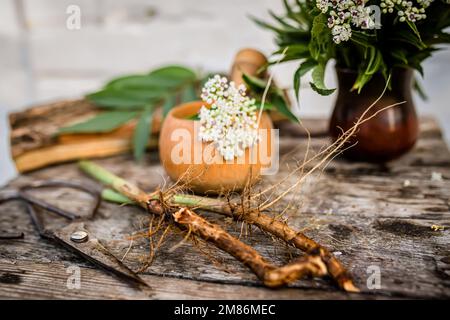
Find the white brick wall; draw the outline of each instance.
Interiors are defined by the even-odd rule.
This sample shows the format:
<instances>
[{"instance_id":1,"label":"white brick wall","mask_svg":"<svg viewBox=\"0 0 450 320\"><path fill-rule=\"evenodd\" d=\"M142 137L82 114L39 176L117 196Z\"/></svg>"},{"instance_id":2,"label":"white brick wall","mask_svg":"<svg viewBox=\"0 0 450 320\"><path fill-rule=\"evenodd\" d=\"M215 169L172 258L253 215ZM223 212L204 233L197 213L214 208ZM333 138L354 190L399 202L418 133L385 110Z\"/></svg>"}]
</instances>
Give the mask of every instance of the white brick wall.
<instances>
[{"instance_id":1,"label":"white brick wall","mask_svg":"<svg viewBox=\"0 0 450 320\"><path fill-rule=\"evenodd\" d=\"M30 104L77 96L96 89L108 78L122 73L143 72L161 64L176 62L210 70L228 70L234 53L241 47L256 47L269 54L274 48L272 34L255 26L248 18L249 14L260 17L267 17L267 9L280 10L283 4L277 0L121 0L1 0L0 5L0 122L0 184L14 174L9 158L5 117L8 111L23 108ZM450 109L447 105L450 100L449 80L450 64L450 51L439 53L431 60L426 63L426 78L424 84L431 101L425 103L415 99L420 111L437 115L445 127L447 136L450 137ZM308 116L327 116L330 112L334 97L320 97L305 86L301 96L300 114ZM82 29L73 31L66 29L66 7L73 4L80 6L82 15ZM280 66L275 70L278 83L290 87L294 64ZM326 82L332 86L335 82L331 65ZM25 25L21 28L18 19L22 13ZM17 12L20 1L23 5L23 12Z\"/></svg>"}]
</instances>

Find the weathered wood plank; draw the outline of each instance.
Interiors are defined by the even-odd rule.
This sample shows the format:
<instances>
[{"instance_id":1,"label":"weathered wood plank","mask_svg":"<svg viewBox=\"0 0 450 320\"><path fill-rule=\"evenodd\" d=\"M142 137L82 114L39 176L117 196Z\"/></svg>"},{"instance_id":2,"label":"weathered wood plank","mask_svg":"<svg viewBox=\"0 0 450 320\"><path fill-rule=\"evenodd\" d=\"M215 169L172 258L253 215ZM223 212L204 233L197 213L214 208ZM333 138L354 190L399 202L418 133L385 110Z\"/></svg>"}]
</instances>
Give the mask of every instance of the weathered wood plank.
<instances>
[{"instance_id":1,"label":"weathered wood plank","mask_svg":"<svg viewBox=\"0 0 450 320\"><path fill-rule=\"evenodd\" d=\"M210 282L186 280L175 278L147 275L143 275L144 280L151 285L151 289L145 292L136 290L113 277L107 275L101 271L88 267L80 267L81 280L79 289L67 289L67 280L70 275L67 271L69 265L61 263L41 263L19 262L15 264L0 261L0 285L2 297L24 299L150 299L259 299L360 299L364 297L357 294L343 295L339 292L335 291L309 290L301 290L289 288L270 290L264 288L238 285L219 284ZM378 295L373 295L363 298L378 299L385 297Z\"/></svg>"},{"instance_id":2,"label":"weathered wood plank","mask_svg":"<svg viewBox=\"0 0 450 320\"><path fill-rule=\"evenodd\" d=\"M363 291L362 295L349 296L340 292L326 280L312 279L295 282L290 288L276 291L264 289L254 275L228 255L204 244L185 243L175 250L171 250L184 236L175 232L170 235L161 248L156 259L143 276L158 286L154 297L227 298L274 298L341 298L382 296L386 297L439 298L450 297L450 168L450 154L434 121L427 120L422 123L421 139L413 151L401 159L382 166L364 163L350 163L337 159L323 171L310 177L300 191L285 199L277 209L283 210L291 198L290 208L286 212L291 226L301 230L336 253L354 275L357 283ZM40 275L29 280L36 286L27 294L23 284L11 285L0 282L0 295L7 297L22 297L45 296L59 298L65 294L71 297L142 298L141 294L105 275L71 253L54 246L51 242L39 239L20 202L0 205L0 230L24 232L26 236L21 240L2 241L0 248L0 271L14 273L14 267L32 270L34 263ZM95 219L87 224L87 228L98 237L119 257L126 255L124 262L135 271L141 267L148 251L148 240L135 240L131 245L127 237L144 226L149 221L146 213L136 208L104 203ZM155 154L150 154L145 164L135 164L130 156L120 156L99 161L102 165L134 182L149 191L164 183L165 176ZM220 224L230 232L254 247L275 264L284 264L299 252L275 241L253 228L250 236L241 233L241 225L210 213L202 213L210 220ZM63 287L52 290L37 288L40 284L52 279L52 267L62 271L69 264L79 265L83 271L94 276L87 281L88 292L70 293ZM281 138L282 161L279 174L267 177L261 187L275 183L292 170L296 160L303 159L307 141L292 133ZM22 185L32 180L54 178L76 180L93 183L72 164L66 164L37 171L15 179L7 187ZM80 193L59 190L45 192L41 190L39 196L78 212L86 212L85 204L89 199ZM371 290L366 287L369 266L379 266L381 273L381 289ZM318 134L311 142L312 153L327 143L327 139ZM55 225L63 225L65 221L51 216L48 221ZM314 121L317 133L326 127L325 122ZM277 188L279 192L295 181L290 177L285 185ZM431 225L443 225L445 230L433 231ZM66 279L67 275L62 272L54 279Z\"/></svg>"}]
</instances>

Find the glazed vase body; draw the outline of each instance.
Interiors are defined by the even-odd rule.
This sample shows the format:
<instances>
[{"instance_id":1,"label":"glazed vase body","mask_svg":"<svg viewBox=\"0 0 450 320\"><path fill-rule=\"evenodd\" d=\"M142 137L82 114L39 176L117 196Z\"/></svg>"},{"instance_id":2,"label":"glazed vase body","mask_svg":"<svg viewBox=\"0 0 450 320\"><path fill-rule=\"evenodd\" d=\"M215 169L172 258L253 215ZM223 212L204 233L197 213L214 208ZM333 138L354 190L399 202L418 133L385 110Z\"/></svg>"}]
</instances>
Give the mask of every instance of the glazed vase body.
<instances>
[{"instance_id":1,"label":"glazed vase body","mask_svg":"<svg viewBox=\"0 0 450 320\"><path fill-rule=\"evenodd\" d=\"M418 137L418 121L412 97L412 69L399 69L393 71L391 82L391 87L375 105L367 115L372 115L381 109L390 105L404 101L405 103L383 111L362 125L349 143L356 145L344 151L343 156L350 160L374 162L382 163L400 157L413 147ZM345 131L352 127L365 111L381 94L385 86L385 78L380 74L376 74L364 87L360 93L351 90L357 76L356 72L350 70L337 68L338 88L338 95L329 126L331 136L336 139Z\"/></svg>"}]
</instances>

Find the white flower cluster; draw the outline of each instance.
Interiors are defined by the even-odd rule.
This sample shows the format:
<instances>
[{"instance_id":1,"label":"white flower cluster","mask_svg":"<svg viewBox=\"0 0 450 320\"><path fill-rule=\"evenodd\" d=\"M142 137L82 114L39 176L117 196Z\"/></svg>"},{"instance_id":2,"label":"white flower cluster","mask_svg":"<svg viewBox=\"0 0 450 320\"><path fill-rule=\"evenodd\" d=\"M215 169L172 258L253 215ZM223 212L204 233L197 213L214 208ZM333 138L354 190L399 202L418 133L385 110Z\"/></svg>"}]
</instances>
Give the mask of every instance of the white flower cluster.
<instances>
[{"instance_id":1,"label":"white flower cluster","mask_svg":"<svg viewBox=\"0 0 450 320\"><path fill-rule=\"evenodd\" d=\"M344 41L348 41L352 34L351 25L364 29L374 28L375 24L370 15L370 8L366 7L365 6L367 0L317 0L316 5L323 13L328 15L328 26L332 31L333 41L338 44Z\"/></svg>"},{"instance_id":2,"label":"white flower cluster","mask_svg":"<svg viewBox=\"0 0 450 320\"><path fill-rule=\"evenodd\" d=\"M246 94L246 88L243 84L237 88L234 82L229 83L226 78L215 75L206 82L202 91L201 98L210 107L203 106L200 110L200 123L199 140L207 142L213 142L218 151L227 161L244 155L244 149L251 146L258 142L258 134L257 107L254 99L250 99Z\"/></svg>"},{"instance_id":3,"label":"white flower cluster","mask_svg":"<svg viewBox=\"0 0 450 320\"><path fill-rule=\"evenodd\" d=\"M396 10L400 21L403 22L407 21L414 22L421 20L426 19L425 9L429 7L434 0L417 0L413 1L395 0L382 0L380 5L384 14L388 13L392 13Z\"/></svg>"},{"instance_id":4,"label":"white flower cluster","mask_svg":"<svg viewBox=\"0 0 450 320\"><path fill-rule=\"evenodd\" d=\"M379 22L374 21L377 15L371 16L371 7L366 5L369 0L316 0L316 6L323 13L328 15L328 27L332 30L333 41L338 44L344 41L348 41L352 35L352 26L357 28L366 29L372 29L378 26ZM425 19L426 17L425 11L434 0L381 0L381 13L386 14L396 11L401 22L407 21L414 22Z\"/></svg>"}]
</instances>

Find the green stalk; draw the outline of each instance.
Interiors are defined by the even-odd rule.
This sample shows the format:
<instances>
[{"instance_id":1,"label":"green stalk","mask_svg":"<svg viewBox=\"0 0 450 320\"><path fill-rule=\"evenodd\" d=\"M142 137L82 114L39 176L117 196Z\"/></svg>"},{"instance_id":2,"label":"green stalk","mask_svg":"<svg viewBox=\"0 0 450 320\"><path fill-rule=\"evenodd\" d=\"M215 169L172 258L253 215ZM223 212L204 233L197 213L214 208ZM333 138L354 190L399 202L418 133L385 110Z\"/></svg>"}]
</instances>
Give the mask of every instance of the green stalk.
<instances>
[{"instance_id":1,"label":"green stalk","mask_svg":"<svg viewBox=\"0 0 450 320\"><path fill-rule=\"evenodd\" d=\"M114 184L118 185L119 184L125 184L126 181L110 172L104 168L90 161L83 160L78 163L80 168L86 173L100 182L108 186L113 186Z\"/></svg>"},{"instance_id":2,"label":"green stalk","mask_svg":"<svg viewBox=\"0 0 450 320\"><path fill-rule=\"evenodd\" d=\"M134 202L127 197L111 189L107 188L106 188L102 191L101 195L103 200L119 204L134 204Z\"/></svg>"},{"instance_id":3,"label":"green stalk","mask_svg":"<svg viewBox=\"0 0 450 320\"><path fill-rule=\"evenodd\" d=\"M80 169L96 180L102 183L106 186L112 188L112 189L107 188L102 191L102 198L107 201L122 204L136 203L144 207L145 207L147 201L152 199L157 200L159 199L159 195L152 195L151 197L139 188L123 179L115 175L106 169L90 161L80 161L79 164ZM205 210L221 213L227 215L231 215L231 211L227 202L219 199L179 193L171 196L170 198L165 200L173 204L190 208L194 207Z\"/></svg>"},{"instance_id":4,"label":"green stalk","mask_svg":"<svg viewBox=\"0 0 450 320\"><path fill-rule=\"evenodd\" d=\"M123 196L145 208L146 208L148 202L152 198L146 193L138 187L115 175L109 171L102 167L90 161L79 161L79 168L93 178L107 186L112 188ZM114 196L110 191L106 191L106 196Z\"/></svg>"}]
</instances>

